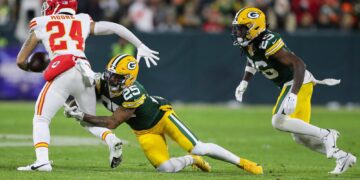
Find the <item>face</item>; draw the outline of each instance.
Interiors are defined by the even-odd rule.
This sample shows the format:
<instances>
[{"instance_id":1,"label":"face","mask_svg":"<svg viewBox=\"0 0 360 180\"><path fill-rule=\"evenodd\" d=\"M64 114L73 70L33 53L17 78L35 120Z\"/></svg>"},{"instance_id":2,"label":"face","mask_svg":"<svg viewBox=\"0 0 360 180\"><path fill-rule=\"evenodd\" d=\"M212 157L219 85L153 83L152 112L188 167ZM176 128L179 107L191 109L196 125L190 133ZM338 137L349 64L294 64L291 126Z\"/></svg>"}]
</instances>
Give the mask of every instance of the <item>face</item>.
<instances>
[{"instance_id":1,"label":"face","mask_svg":"<svg viewBox=\"0 0 360 180\"><path fill-rule=\"evenodd\" d=\"M249 28L245 25L233 25L232 30L232 34L236 39L234 40L236 40L238 44L242 45L245 43L243 42L249 41L246 38L246 36L248 32Z\"/></svg>"},{"instance_id":2,"label":"face","mask_svg":"<svg viewBox=\"0 0 360 180\"><path fill-rule=\"evenodd\" d=\"M245 39L246 37L246 35L249 29L244 25L233 25L232 32L236 37Z\"/></svg>"},{"instance_id":3,"label":"face","mask_svg":"<svg viewBox=\"0 0 360 180\"><path fill-rule=\"evenodd\" d=\"M122 91L120 90L126 87L125 86L126 76L117 74L115 73L109 72L105 72L108 74L104 75L107 77L107 80L110 90L114 92L116 91L118 92Z\"/></svg>"}]
</instances>

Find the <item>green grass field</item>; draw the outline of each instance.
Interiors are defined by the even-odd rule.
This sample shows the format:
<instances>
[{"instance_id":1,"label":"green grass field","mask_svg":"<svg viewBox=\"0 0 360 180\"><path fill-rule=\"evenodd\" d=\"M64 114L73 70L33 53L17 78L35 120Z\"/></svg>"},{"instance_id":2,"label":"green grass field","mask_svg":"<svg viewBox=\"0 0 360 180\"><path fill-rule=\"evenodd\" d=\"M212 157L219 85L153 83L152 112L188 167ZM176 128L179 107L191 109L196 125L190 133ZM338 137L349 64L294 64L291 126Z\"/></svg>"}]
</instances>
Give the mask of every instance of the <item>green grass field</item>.
<instances>
[{"instance_id":1,"label":"green grass field","mask_svg":"<svg viewBox=\"0 0 360 180\"><path fill-rule=\"evenodd\" d=\"M114 132L128 143L123 148L124 158L123 163L117 169L110 169L108 161L108 150L106 145L80 145L70 146L64 145L60 146L56 145L50 146L50 158L53 162L53 169L52 173L34 172L16 172L16 167L32 163L35 159L34 148L30 145L21 146L21 143L31 144L33 106L34 102L0 102L0 179L116 179L226 179L360 179L360 166L358 165L352 168L346 173L339 176L334 176L327 173L335 167L335 160L326 159L323 155L316 153L296 144L291 138L290 134L279 132L271 127L271 106L251 106L233 109L220 106L197 106L193 105L175 106L175 110L179 116L202 141L216 143L228 149L242 157L247 158L262 164L264 168L264 175L259 176L251 175L232 165L205 157L213 167L213 172L205 173L188 168L181 172L174 174L157 173L146 159L129 127L124 124ZM356 155L360 155L360 109L331 111L316 106L313 110L312 123L325 128L335 128L342 133L338 141L338 146ZM61 110L53 120L51 126L51 136L92 138L92 136L73 120L64 118ZM181 156L187 153L169 140L169 151L172 156ZM103 115L109 114L104 108L98 105L98 114ZM16 135L28 135L27 138L9 138L7 134Z\"/></svg>"}]
</instances>

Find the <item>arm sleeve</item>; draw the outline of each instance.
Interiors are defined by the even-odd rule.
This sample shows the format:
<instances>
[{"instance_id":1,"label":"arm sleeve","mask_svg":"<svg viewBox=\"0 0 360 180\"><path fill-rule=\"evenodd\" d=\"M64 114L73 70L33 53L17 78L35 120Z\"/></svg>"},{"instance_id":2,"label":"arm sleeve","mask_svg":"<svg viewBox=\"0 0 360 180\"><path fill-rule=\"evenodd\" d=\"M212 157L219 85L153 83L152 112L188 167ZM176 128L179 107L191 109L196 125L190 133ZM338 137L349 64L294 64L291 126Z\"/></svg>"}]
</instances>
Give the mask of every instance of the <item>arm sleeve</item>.
<instances>
[{"instance_id":1,"label":"arm sleeve","mask_svg":"<svg viewBox=\"0 0 360 180\"><path fill-rule=\"evenodd\" d=\"M119 24L114 23L105 21L98 21L100 22L96 22L94 28L94 34L97 35L103 35L116 34L121 37L125 39L130 42L137 47L139 47L142 43L133 33L123 26Z\"/></svg>"}]
</instances>

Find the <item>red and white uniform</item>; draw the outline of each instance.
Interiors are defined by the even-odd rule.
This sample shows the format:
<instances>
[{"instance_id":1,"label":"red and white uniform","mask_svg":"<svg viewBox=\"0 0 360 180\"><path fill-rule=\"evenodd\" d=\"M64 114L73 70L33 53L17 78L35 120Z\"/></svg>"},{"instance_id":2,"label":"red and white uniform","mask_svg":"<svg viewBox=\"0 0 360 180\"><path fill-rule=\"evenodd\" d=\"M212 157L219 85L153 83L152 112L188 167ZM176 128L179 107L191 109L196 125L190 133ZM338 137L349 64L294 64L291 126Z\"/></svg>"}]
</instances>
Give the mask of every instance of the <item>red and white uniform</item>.
<instances>
[{"instance_id":1,"label":"red and white uniform","mask_svg":"<svg viewBox=\"0 0 360 180\"><path fill-rule=\"evenodd\" d=\"M63 72L54 79L46 83L38 97L35 108L33 135L35 148L43 147L47 148L50 142L50 133L48 127L53 117L64 104L67 98L71 95L74 97L80 109L84 112L95 116L96 108L96 99L94 87L85 85L82 74L76 65ZM85 48L85 41L90 33L90 25L92 21L91 17L87 14L77 14L75 15L59 14L37 17L32 20L29 25L30 29L34 32L36 36L44 45L52 61L55 58L60 59L67 55L71 54L79 58L75 61L86 61L84 52ZM103 133L110 132L109 129L98 127L94 127L82 124L86 129L99 138L103 139ZM62 63L56 65L60 66Z\"/></svg>"},{"instance_id":2,"label":"red and white uniform","mask_svg":"<svg viewBox=\"0 0 360 180\"><path fill-rule=\"evenodd\" d=\"M37 37L43 44L48 52L51 59L59 55L68 54L72 54L81 57L85 57L84 51L85 49L85 42L90 33L90 24L92 21L91 17L87 14L83 14L71 15L61 14L57 14L49 16L45 16L37 17L32 20L29 25L30 30L33 30Z\"/></svg>"}]
</instances>

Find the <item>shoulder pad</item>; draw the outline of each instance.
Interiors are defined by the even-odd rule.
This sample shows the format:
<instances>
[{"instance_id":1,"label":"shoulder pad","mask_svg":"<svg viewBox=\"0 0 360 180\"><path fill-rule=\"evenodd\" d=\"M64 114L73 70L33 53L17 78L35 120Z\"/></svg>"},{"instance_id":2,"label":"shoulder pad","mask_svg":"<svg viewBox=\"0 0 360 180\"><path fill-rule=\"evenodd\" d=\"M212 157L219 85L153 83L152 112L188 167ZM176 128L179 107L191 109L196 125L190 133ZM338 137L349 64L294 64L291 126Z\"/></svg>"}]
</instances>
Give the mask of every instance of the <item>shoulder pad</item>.
<instances>
[{"instance_id":1,"label":"shoulder pad","mask_svg":"<svg viewBox=\"0 0 360 180\"><path fill-rule=\"evenodd\" d=\"M141 84L137 82L135 82L134 85L131 86L123 90L123 97L125 101L121 105L125 108L136 108L143 104L144 103L147 96L145 95L147 94L145 90Z\"/></svg>"},{"instance_id":2,"label":"shoulder pad","mask_svg":"<svg viewBox=\"0 0 360 180\"><path fill-rule=\"evenodd\" d=\"M77 14L78 17L86 19L90 21L91 22L93 22L93 20L89 14L83 13L79 13L81 14Z\"/></svg>"},{"instance_id":3,"label":"shoulder pad","mask_svg":"<svg viewBox=\"0 0 360 180\"><path fill-rule=\"evenodd\" d=\"M265 50L265 55L267 58L272 55L274 54L284 46L285 44L282 39L280 35L280 34L269 31L269 32L265 34L260 45L260 48Z\"/></svg>"}]
</instances>

